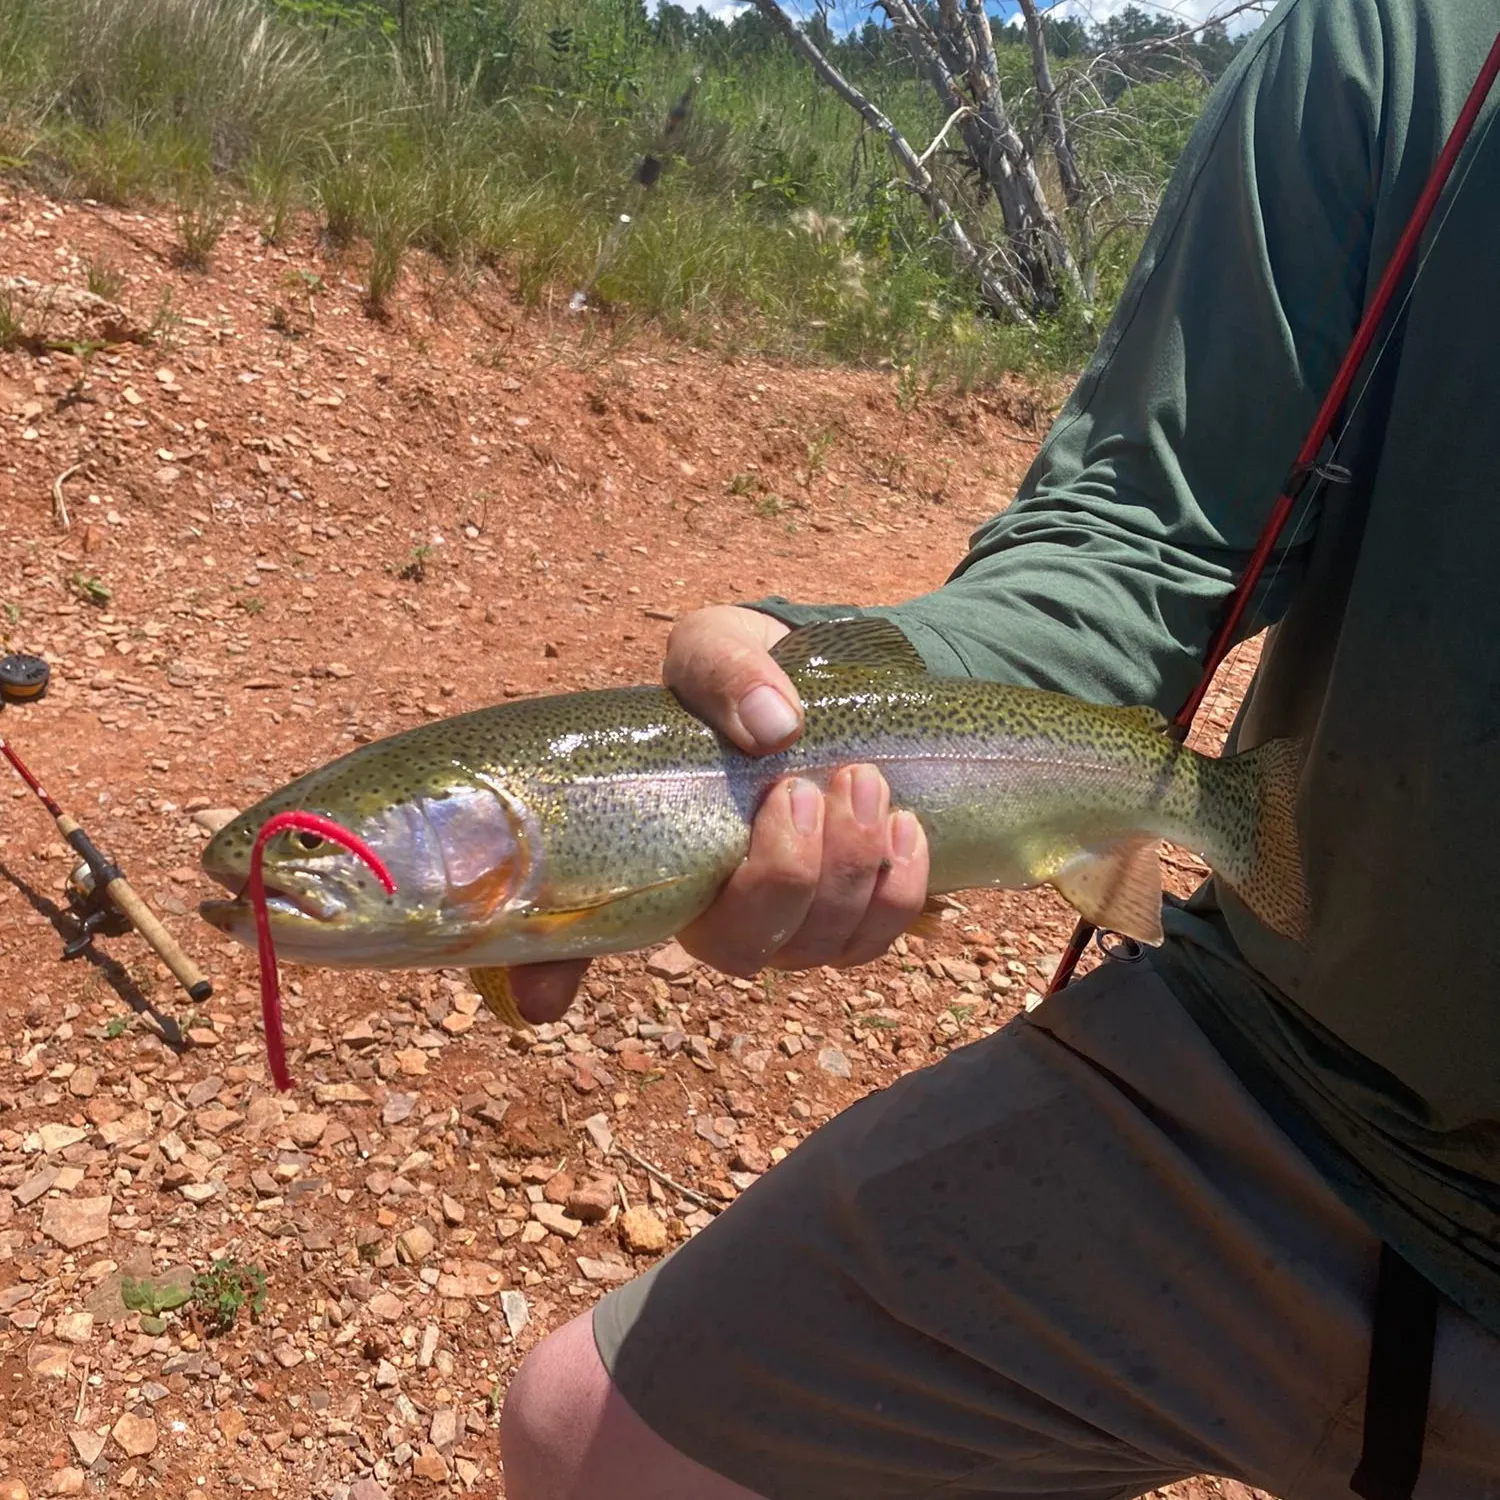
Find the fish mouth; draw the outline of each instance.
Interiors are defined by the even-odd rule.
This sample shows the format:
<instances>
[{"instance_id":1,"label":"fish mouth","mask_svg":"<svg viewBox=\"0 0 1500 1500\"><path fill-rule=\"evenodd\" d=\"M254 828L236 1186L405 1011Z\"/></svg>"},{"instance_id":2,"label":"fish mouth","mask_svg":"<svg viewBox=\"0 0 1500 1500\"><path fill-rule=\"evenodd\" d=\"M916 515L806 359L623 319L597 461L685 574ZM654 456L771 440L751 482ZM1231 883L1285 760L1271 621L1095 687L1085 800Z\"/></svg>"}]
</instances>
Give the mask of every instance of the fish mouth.
<instances>
[{"instance_id":1,"label":"fish mouth","mask_svg":"<svg viewBox=\"0 0 1500 1500\"><path fill-rule=\"evenodd\" d=\"M310 893L302 893L274 885L267 880L264 884L265 905L269 918L278 921L311 922L326 926L343 910L335 903L321 899ZM243 920L253 920L254 906L248 895L248 879L230 900L221 898L200 902L198 910L201 917L220 930L229 931ZM220 879L222 883L233 889L229 881Z\"/></svg>"}]
</instances>

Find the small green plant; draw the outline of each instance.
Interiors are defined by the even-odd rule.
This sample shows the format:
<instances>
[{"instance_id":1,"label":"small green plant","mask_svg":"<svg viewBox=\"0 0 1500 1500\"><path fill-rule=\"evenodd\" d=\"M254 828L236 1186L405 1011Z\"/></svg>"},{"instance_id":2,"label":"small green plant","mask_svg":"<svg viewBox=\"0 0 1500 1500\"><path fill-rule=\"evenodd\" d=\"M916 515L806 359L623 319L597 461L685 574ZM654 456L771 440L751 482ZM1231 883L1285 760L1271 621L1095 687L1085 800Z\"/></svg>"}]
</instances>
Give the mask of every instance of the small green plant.
<instances>
[{"instance_id":1,"label":"small green plant","mask_svg":"<svg viewBox=\"0 0 1500 1500\"><path fill-rule=\"evenodd\" d=\"M132 1020L126 1016L120 1015L111 1018L105 1028L104 1035L106 1040L117 1040L127 1032Z\"/></svg>"},{"instance_id":2,"label":"small green plant","mask_svg":"<svg viewBox=\"0 0 1500 1500\"><path fill-rule=\"evenodd\" d=\"M0 352L10 352L20 347L25 342L25 333L22 321L15 309L14 302L8 293L0 293Z\"/></svg>"},{"instance_id":3,"label":"small green plant","mask_svg":"<svg viewBox=\"0 0 1500 1500\"><path fill-rule=\"evenodd\" d=\"M240 600L240 606L248 615L257 616L265 610L265 601L260 595L248 595Z\"/></svg>"},{"instance_id":4,"label":"small green plant","mask_svg":"<svg viewBox=\"0 0 1500 1500\"><path fill-rule=\"evenodd\" d=\"M149 330L151 340L164 350L173 348L178 343L183 316L176 309L173 298L172 290L169 286L163 290Z\"/></svg>"},{"instance_id":5,"label":"small green plant","mask_svg":"<svg viewBox=\"0 0 1500 1500\"><path fill-rule=\"evenodd\" d=\"M176 222L180 244L175 252L178 263L186 269L202 272L208 269L213 251L222 235L227 222L227 210L215 184L194 178L183 183L178 192Z\"/></svg>"},{"instance_id":6,"label":"small green plant","mask_svg":"<svg viewBox=\"0 0 1500 1500\"><path fill-rule=\"evenodd\" d=\"M194 1299L194 1293L191 1287L180 1282L158 1282L148 1277L136 1279L127 1277L122 1280L120 1292L121 1300L128 1309L155 1316L182 1307Z\"/></svg>"},{"instance_id":7,"label":"small green plant","mask_svg":"<svg viewBox=\"0 0 1500 1500\"><path fill-rule=\"evenodd\" d=\"M112 590L95 576L85 574L80 571L76 571L69 575L68 584L71 591L82 601L95 607L102 608L109 604L112 598Z\"/></svg>"},{"instance_id":8,"label":"small green plant","mask_svg":"<svg viewBox=\"0 0 1500 1500\"><path fill-rule=\"evenodd\" d=\"M395 576L402 581L423 583L426 577L428 560L432 555L433 548L424 544L413 548L408 560Z\"/></svg>"},{"instance_id":9,"label":"small green plant","mask_svg":"<svg viewBox=\"0 0 1500 1500\"><path fill-rule=\"evenodd\" d=\"M84 262L87 290L92 294L112 302L117 301L125 283L125 276L119 268L108 260L89 257Z\"/></svg>"},{"instance_id":10,"label":"small green plant","mask_svg":"<svg viewBox=\"0 0 1500 1500\"><path fill-rule=\"evenodd\" d=\"M390 298L398 283L410 235L398 210L393 207L383 206L371 212L370 231L371 254L366 283L366 307L371 316L382 318L386 316Z\"/></svg>"},{"instance_id":11,"label":"small green plant","mask_svg":"<svg viewBox=\"0 0 1500 1500\"><path fill-rule=\"evenodd\" d=\"M206 1332L213 1336L229 1332L237 1322L241 1309L248 1308L252 1323L258 1323L267 1301L267 1280L265 1272L258 1264L241 1262L236 1257L220 1257L215 1260L209 1270L194 1277L191 1286L191 1297Z\"/></svg>"}]
</instances>

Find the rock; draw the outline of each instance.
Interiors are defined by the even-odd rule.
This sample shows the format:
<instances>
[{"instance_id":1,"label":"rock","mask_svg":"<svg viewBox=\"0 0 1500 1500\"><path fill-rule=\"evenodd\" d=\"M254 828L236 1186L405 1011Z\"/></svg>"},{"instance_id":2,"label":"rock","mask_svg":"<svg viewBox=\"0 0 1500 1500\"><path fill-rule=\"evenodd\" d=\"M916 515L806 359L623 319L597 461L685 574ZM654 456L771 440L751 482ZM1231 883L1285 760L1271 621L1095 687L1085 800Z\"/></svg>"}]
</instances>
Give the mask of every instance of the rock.
<instances>
[{"instance_id":1,"label":"rock","mask_svg":"<svg viewBox=\"0 0 1500 1500\"><path fill-rule=\"evenodd\" d=\"M558 1172L549 1176L544 1187L543 1195L546 1202L556 1205L564 1205L576 1189L576 1180L570 1173Z\"/></svg>"},{"instance_id":2,"label":"rock","mask_svg":"<svg viewBox=\"0 0 1500 1500\"><path fill-rule=\"evenodd\" d=\"M413 1113L419 1098L417 1094L393 1093L388 1096L382 1109L382 1123L388 1126L403 1122Z\"/></svg>"},{"instance_id":3,"label":"rock","mask_svg":"<svg viewBox=\"0 0 1500 1500\"><path fill-rule=\"evenodd\" d=\"M501 1307L510 1334L513 1339L525 1328L529 1320L529 1306L523 1293L515 1290L507 1290L501 1293Z\"/></svg>"},{"instance_id":4,"label":"rock","mask_svg":"<svg viewBox=\"0 0 1500 1500\"><path fill-rule=\"evenodd\" d=\"M685 979L699 965L699 960L690 954L674 939L651 954L647 961L646 968L649 974L669 981Z\"/></svg>"},{"instance_id":5,"label":"rock","mask_svg":"<svg viewBox=\"0 0 1500 1500\"><path fill-rule=\"evenodd\" d=\"M429 1440L434 1447L445 1452L457 1442L459 1434L459 1424L457 1411L452 1406L441 1406L434 1409L429 1432Z\"/></svg>"},{"instance_id":6,"label":"rock","mask_svg":"<svg viewBox=\"0 0 1500 1500\"><path fill-rule=\"evenodd\" d=\"M357 1084L349 1081L317 1085L314 1090L314 1098L319 1104L342 1103L372 1103L371 1095Z\"/></svg>"},{"instance_id":7,"label":"rock","mask_svg":"<svg viewBox=\"0 0 1500 1500\"><path fill-rule=\"evenodd\" d=\"M452 1299L493 1297L506 1278L501 1268L488 1261L465 1260L458 1262L458 1272L445 1272L439 1276L436 1288L439 1296Z\"/></svg>"},{"instance_id":8,"label":"rock","mask_svg":"<svg viewBox=\"0 0 1500 1500\"><path fill-rule=\"evenodd\" d=\"M49 1123L38 1128L37 1135L42 1151L48 1155L55 1154L85 1139L89 1133L86 1128L54 1123Z\"/></svg>"},{"instance_id":9,"label":"rock","mask_svg":"<svg viewBox=\"0 0 1500 1500\"><path fill-rule=\"evenodd\" d=\"M0 1479L0 1500L30 1500L30 1493L24 1482L19 1479Z\"/></svg>"},{"instance_id":10,"label":"rock","mask_svg":"<svg viewBox=\"0 0 1500 1500\"><path fill-rule=\"evenodd\" d=\"M248 1138L253 1140L267 1133L278 1131L281 1127L284 1117L284 1109L281 1101L273 1096L258 1096L250 1101L245 1110L245 1131Z\"/></svg>"},{"instance_id":11,"label":"rock","mask_svg":"<svg viewBox=\"0 0 1500 1500\"><path fill-rule=\"evenodd\" d=\"M599 1283L620 1283L633 1279L636 1273L632 1267L618 1260L583 1256L577 1256L576 1262L582 1275L589 1281Z\"/></svg>"},{"instance_id":12,"label":"rock","mask_svg":"<svg viewBox=\"0 0 1500 1500\"><path fill-rule=\"evenodd\" d=\"M68 1250L109 1237L109 1222L112 1200L110 1195L78 1199L61 1199L48 1201L43 1213L41 1227L43 1233Z\"/></svg>"},{"instance_id":13,"label":"rock","mask_svg":"<svg viewBox=\"0 0 1500 1500\"><path fill-rule=\"evenodd\" d=\"M101 1455L107 1440L105 1436L89 1429L78 1428L69 1433L69 1440L78 1458L85 1468L91 1468Z\"/></svg>"},{"instance_id":14,"label":"rock","mask_svg":"<svg viewBox=\"0 0 1500 1500\"><path fill-rule=\"evenodd\" d=\"M354 1482L348 1489L348 1500L390 1500L389 1492L374 1478L365 1477Z\"/></svg>"},{"instance_id":15,"label":"rock","mask_svg":"<svg viewBox=\"0 0 1500 1500\"><path fill-rule=\"evenodd\" d=\"M377 1388L386 1389L399 1384L399 1373L394 1365L388 1359L381 1359L378 1363L374 1382Z\"/></svg>"},{"instance_id":16,"label":"rock","mask_svg":"<svg viewBox=\"0 0 1500 1500\"><path fill-rule=\"evenodd\" d=\"M412 1461L412 1470L414 1477L436 1483L444 1483L448 1477L448 1465L441 1453L435 1448L429 1445L424 1445L423 1449Z\"/></svg>"},{"instance_id":17,"label":"rock","mask_svg":"<svg viewBox=\"0 0 1500 1500\"><path fill-rule=\"evenodd\" d=\"M86 1482L86 1475L83 1469L76 1466L67 1466L54 1471L47 1484L47 1494L54 1496L76 1496L84 1493Z\"/></svg>"},{"instance_id":18,"label":"rock","mask_svg":"<svg viewBox=\"0 0 1500 1500\"><path fill-rule=\"evenodd\" d=\"M436 1249L436 1239L425 1225L419 1223L413 1225L398 1236L396 1243L398 1258L408 1265L418 1264Z\"/></svg>"},{"instance_id":19,"label":"rock","mask_svg":"<svg viewBox=\"0 0 1500 1500\"><path fill-rule=\"evenodd\" d=\"M667 1242L666 1226L654 1211L645 1205L636 1205L622 1214L619 1223L620 1240L624 1248L632 1254L659 1254L665 1250Z\"/></svg>"},{"instance_id":20,"label":"rock","mask_svg":"<svg viewBox=\"0 0 1500 1500\"><path fill-rule=\"evenodd\" d=\"M602 1155L608 1156L614 1150L614 1139L607 1116L601 1112L589 1117L584 1122L584 1127L592 1142Z\"/></svg>"},{"instance_id":21,"label":"rock","mask_svg":"<svg viewBox=\"0 0 1500 1500\"><path fill-rule=\"evenodd\" d=\"M418 1367L425 1369L431 1367L440 1339L440 1332L436 1324L428 1324L424 1330L418 1349L417 1360Z\"/></svg>"},{"instance_id":22,"label":"rock","mask_svg":"<svg viewBox=\"0 0 1500 1500\"><path fill-rule=\"evenodd\" d=\"M549 1231L567 1239L574 1239L582 1229L582 1221L569 1216L563 1208L556 1204L545 1201L531 1206L531 1217Z\"/></svg>"},{"instance_id":23,"label":"rock","mask_svg":"<svg viewBox=\"0 0 1500 1500\"><path fill-rule=\"evenodd\" d=\"M89 1098L94 1094L98 1086L98 1072L93 1066L81 1065L73 1072L68 1081L69 1093L76 1097Z\"/></svg>"},{"instance_id":24,"label":"rock","mask_svg":"<svg viewBox=\"0 0 1500 1500\"><path fill-rule=\"evenodd\" d=\"M239 1407L227 1406L217 1412L217 1426L227 1442L234 1443L245 1430L247 1425L247 1420Z\"/></svg>"},{"instance_id":25,"label":"rock","mask_svg":"<svg viewBox=\"0 0 1500 1500\"><path fill-rule=\"evenodd\" d=\"M195 1183L189 1182L181 1185L179 1189L180 1194L190 1202L199 1205L205 1204L216 1196L218 1189L213 1182Z\"/></svg>"},{"instance_id":26,"label":"rock","mask_svg":"<svg viewBox=\"0 0 1500 1500\"><path fill-rule=\"evenodd\" d=\"M756 1143L747 1141L741 1141L731 1159L731 1167L736 1171L758 1175L770 1170L771 1162L768 1152Z\"/></svg>"},{"instance_id":27,"label":"rock","mask_svg":"<svg viewBox=\"0 0 1500 1500\"><path fill-rule=\"evenodd\" d=\"M185 1097L185 1102L190 1109L198 1109L202 1108L217 1098L224 1085L224 1079L218 1075L211 1074L200 1080L190 1088Z\"/></svg>"},{"instance_id":28,"label":"rock","mask_svg":"<svg viewBox=\"0 0 1500 1500\"><path fill-rule=\"evenodd\" d=\"M54 1328L56 1336L66 1342L77 1344L87 1342L92 1334L94 1323L94 1316L91 1312L81 1311L62 1314L56 1320Z\"/></svg>"},{"instance_id":29,"label":"rock","mask_svg":"<svg viewBox=\"0 0 1500 1500\"><path fill-rule=\"evenodd\" d=\"M142 1457L152 1452L157 1445L158 1433L154 1420L127 1411L121 1415L111 1430L111 1436L128 1457Z\"/></svg>"},{"instance_id":30,"label":"rock","mask_svg":"<svg viewBox=\"0 0 1500 1500\"><path fill-rule=\"evenodd\" d=\"M296 1113L286 1120L284 1127L285 1132L297 1146L306 1149L316 1146L326 1131L330 1122L329 1118L326 1114L314 1113Z\"/></svg>"},{"instance_id":31,"label":"rock","mask_svg":"<svg viewBox=\"0 0 1500 1500\"><path fill-rule=\"evenodd\" d=\"M852 1069L848 1058L839 1048L830 1046L821 1049L817 1056L818 1067L836 1078L849 1079L852 1075Z\"/></svg>"},{"instance_id":32,"label":"rock","mask_svg":"<svg viewBox=\"0 0 1500 1500\"><path fill-rule=\"evenodd\" d=\"M371 1298L368 1304L370 1314L383 1321L394 1322L404 1315L404 1305L401 1298L390 1292L380 1292Z\"/></svg>"},{"instance_id":33,"label":"rock","mask_svg":"<svg viewBox=\"0 0 1500 1500\"><path fill-rule=\"evenodd\" d=\"M191 822L212 834L217 831L238 816L238 810L233 808L205 808L191 813Z\"/></svg>"},{"instance_id":34,"label":"rock","mask_svg":"<svg viewBox=\"0 0 1500 1500\"><path fill-rule=\"evenodd\" d=\"M940 961L942 968L951 980L959 984L979 984L982 980L982 971L978 965L967 960L955 959L944 959Z\"/></svg>"},{"instance_id":35,"label":"rock","mask_svg":"<svg viewBox=\"0 0 1500 1500\"><path fill-rule=\"evenodd\" d=\"M617 1186L616 1178L609 1176L600 1176L578 1187L566 1198L565 1207L568 1214L584 1223L597 1223L605 1218L614 1204Z\"/></svg>"},{"instance_id":36,"label":"rock","mask_svg":"<svg viewBox=\"0 0 1500 1500\"><path fill-rule=\"evenodd\" d=\"M14 1199L18 1206L24 1207L46 1194L58 1180L60 1169L56 1167L50 1167L29 1177L13 1190Z\"/></svg>"},{"instance_id":37,"label":"rock","mask_svg":"<svg viewBox=\"0 0 1500 1500\"><path fill-rule=\"evenodd\" d=\"M463 1205L450 1195L446 1194L441 1194L440 1205L445 1222L453 1226L461 1225L465 1217L465 1210Z\"/></svg>"}]
</instances>

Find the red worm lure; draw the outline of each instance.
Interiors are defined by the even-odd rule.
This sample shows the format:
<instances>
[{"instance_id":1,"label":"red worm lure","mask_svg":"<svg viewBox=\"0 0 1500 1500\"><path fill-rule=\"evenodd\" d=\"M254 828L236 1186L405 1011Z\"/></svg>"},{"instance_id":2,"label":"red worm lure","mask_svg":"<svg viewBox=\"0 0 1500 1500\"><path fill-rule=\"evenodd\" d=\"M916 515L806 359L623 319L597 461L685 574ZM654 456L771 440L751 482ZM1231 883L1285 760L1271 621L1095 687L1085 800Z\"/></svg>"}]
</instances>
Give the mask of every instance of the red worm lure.
<instances>
[{"instance_id":1,"label":"red worm lure","mask_svg":"<svg viewBox=\"0 0 1500 1500\"><path fill-rule=\"evenodd\" d=\"M270 1070L279 1091L291 1088L291 1078L287 1069L282 1024L277 960L268 916L262 866L264 847L270 836L289 828L318 834L348 850L368 865L389 895L396 891L395 882L378 856L361 839L326 817L308 811L292 810L273 815L262 827L253 846L247 891L255 919L263 1021Z\"/></svg>"}]
</instances>

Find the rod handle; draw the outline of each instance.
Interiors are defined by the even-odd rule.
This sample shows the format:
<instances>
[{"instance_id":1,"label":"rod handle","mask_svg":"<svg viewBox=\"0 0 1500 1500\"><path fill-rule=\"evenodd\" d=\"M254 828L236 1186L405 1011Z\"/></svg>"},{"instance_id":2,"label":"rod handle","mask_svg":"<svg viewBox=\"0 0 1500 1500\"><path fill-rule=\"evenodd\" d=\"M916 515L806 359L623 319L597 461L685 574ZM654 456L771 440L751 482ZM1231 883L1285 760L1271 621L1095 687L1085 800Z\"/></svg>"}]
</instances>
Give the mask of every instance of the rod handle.
<instances>
[{"instance_id":1,"label":"rod handle","mask_svg":"<svg viewBox=\"0 0 1500 1500\"><path fill-rule=\"evenodd\" d=\"M185 952L132 888L124 876L118 876L105 887L106 895L154 950L193 1000L200 1003L210 998L213 992L212 983Z\"/></svg>"}]
</instances>

